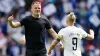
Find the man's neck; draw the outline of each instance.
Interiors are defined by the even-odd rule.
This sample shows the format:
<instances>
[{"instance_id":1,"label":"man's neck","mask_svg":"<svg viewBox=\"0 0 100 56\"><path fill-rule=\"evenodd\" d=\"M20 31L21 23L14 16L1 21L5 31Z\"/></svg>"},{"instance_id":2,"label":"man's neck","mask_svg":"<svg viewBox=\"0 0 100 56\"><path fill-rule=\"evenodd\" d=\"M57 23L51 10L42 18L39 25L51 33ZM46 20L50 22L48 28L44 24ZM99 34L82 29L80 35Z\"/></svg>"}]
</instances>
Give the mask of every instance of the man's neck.
<instances>
[{"instance_id":1,"label":"man's neck","mask_svg":"<svg viewBox=\"0 0 100 56\"><path fill-rule=\"evenodd\" d=\"M35 18L40 18L40 15L31 15Z\"/></svg>"}]
</instances>

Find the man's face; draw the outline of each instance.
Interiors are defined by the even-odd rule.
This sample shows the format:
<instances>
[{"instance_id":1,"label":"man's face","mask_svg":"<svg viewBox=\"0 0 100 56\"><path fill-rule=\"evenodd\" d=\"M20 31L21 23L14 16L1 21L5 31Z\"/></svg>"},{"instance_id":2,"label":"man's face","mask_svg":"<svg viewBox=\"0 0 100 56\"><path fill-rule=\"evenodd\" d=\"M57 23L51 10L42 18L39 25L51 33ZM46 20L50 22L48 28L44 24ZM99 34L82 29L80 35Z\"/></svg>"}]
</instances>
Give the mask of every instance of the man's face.
<instances>
[{"instance_id":1,"label":"man's face","mask_svg":"<svg viewBox=\"0 0 100 56\"><path fill-rule=\"evenodd\" d=\"M37 3L33 4L31 8L32 14L38 15L41 14L41 4Z\"/></svg>"}]
</instances>

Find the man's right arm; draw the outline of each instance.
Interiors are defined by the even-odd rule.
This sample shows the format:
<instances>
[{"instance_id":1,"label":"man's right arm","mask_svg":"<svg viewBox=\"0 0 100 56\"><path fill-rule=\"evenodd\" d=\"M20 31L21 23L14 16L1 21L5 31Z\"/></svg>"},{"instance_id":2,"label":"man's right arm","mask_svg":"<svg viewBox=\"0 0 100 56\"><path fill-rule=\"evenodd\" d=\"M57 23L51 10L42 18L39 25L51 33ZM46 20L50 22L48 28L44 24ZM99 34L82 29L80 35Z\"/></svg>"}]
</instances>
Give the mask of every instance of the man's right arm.
<instances>
[{"instance_id":1,"label":"man's right arm","mask_svg":"<svg viewBox=\"0 0 100 56\"><path fill-rule=\"evenodd\" d=\"M21 26L21 23L19 22L13 22L14 18L13 15L9 17L8 20L9 25L13 28L16 28Z\"/></svg>"},{"instance_id":2,"label":"man's right arm","mask_svg":"<svg viewBox=\"0 0 100 56\"><path fill-rule=\"evenodd\" d=\"M16 28L21 26L20 22L18 22L8 21L9 25L13 28Z\"/></svg>"}]
</instances>

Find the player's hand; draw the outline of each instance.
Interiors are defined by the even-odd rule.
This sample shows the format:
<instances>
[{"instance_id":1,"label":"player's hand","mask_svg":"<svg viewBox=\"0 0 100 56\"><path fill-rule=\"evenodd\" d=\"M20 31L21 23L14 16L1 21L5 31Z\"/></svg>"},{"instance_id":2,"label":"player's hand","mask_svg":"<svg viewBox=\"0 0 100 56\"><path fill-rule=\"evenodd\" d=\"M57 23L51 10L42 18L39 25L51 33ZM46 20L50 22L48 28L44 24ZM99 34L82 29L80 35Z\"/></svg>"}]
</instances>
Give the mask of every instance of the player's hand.
<instances>
[{"instance_id":1,"label":"player's hand","mask_svg":"<svg viewBox=\"0 0 100 56\"><path fill-rule=\"evenodd\" d=\"M94 31L91 29L90 28L90 34L91 32L94 36Z\"/></svg>"},{"instance_id":2,"label":"player's hand","mask_svg":"<svg viewBox=\"0 0 100 56\"><path fill-rule=\"evenodd\" d=\"M50 55L52 51L53 50L49 50L48 53L48 55Z\"/></svg>"},{"instance_id":3,"label":"player's hand","mask_svg":"<svg viewBox=\"0 0 100 56\"><path fill-rule=\"evenodd\" d=\"M62 44L60 44L60 50L61 52L64 48Z\"/></svg>"},{"instance_id":4,"label":"player's hand","mask_svg":"<svg viewBox=\"0 0 100 56\"><path fill-rule=\"evenodd\" d=\"M62 42L60 40L60 49L58 50L62 51L64 48Z\"/></svg>"},{"instance_id":5,"label":"player's hand","mask_svg":"<svg viewBox=\"0 0 100 56\"><path fill-rule=\"evenodd\" d=\"M8 20L9 22L14 20L14 19L13 15L9 17Z\"/></svg>"}]
</instances>

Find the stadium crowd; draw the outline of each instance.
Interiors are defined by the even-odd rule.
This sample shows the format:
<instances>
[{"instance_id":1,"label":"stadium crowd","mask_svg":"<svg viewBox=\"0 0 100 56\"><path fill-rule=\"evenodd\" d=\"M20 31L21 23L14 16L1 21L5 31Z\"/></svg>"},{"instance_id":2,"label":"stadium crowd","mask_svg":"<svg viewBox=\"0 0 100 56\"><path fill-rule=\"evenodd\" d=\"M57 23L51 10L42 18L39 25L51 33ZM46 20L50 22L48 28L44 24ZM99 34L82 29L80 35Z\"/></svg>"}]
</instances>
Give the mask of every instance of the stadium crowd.
<instances>
[{"instance_id":1,"label":"stadium crowd","mask_svg":"<svg viewBox=\"0 0 100 56\"><path fill-rule=\"evenodd\" d=\"M62 28L67 26L66 23L66 15L71 12L73 11L75 14L77 18L76 24L74 24L78 27L83 28L88 34L89 30L88 32L89 29L93 29L95 33L95 39L91 41L87 41L86 39L82 39L81 47L82 51L82 56L100 56L100 0L39 0L42 4L41 3L42 7L42 16L47 17L50 21L52 25L52 26L57 33L58 33L58 31ZM11 15L15 16L14 17L14 21L18 21L26 16L30 15L31 14L30 11L30 7L33 0L27 0L29 1L25 0L0 0L0 56L24 56L25 50L24 41L25 43L24 39L25 41L24 34L24 29L23 27L17 28L16 29L12 28L8 25L7 18ZM60 51L59 47L61 46L57 45L58 46L54 49L52 54L50 55L53 56L63 56L63 51ZM46 34L46 44L47 50L50 45L53 39L48 33L44 33Z\"/></svg>"}]
</instances>

